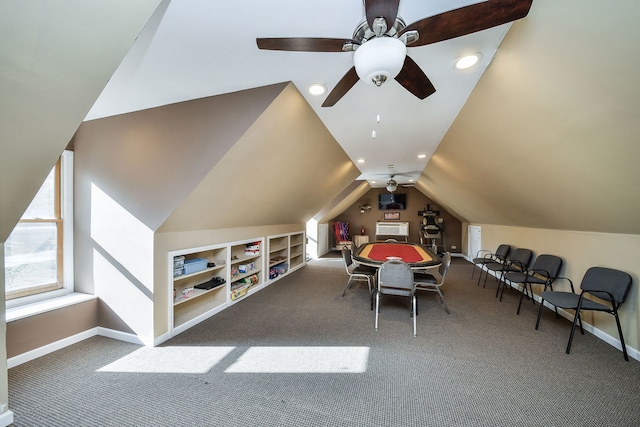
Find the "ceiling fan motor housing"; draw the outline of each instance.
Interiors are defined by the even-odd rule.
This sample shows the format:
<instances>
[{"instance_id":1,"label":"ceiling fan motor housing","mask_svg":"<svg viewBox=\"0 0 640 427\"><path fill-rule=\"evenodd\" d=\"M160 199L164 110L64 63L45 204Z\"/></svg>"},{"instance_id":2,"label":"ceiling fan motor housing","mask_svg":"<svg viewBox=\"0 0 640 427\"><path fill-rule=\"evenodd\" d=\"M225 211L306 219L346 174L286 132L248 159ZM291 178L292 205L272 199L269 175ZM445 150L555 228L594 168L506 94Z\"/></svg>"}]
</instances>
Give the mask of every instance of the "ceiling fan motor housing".
<instances>
[{"instance_id":1,"label":"ceiling fan motor housing","mask_svg":"<svg viewBox=\"0 0 640 427\"><path fill-rule=\"evenodd\" d=\"M406 46L401 40L391 37L376 37L362 44L354 53L354 64L358 75L360 79L367 83L379 86L387 80L395 78L403 67L406 54Z\"/></svg>"}]
</instances>

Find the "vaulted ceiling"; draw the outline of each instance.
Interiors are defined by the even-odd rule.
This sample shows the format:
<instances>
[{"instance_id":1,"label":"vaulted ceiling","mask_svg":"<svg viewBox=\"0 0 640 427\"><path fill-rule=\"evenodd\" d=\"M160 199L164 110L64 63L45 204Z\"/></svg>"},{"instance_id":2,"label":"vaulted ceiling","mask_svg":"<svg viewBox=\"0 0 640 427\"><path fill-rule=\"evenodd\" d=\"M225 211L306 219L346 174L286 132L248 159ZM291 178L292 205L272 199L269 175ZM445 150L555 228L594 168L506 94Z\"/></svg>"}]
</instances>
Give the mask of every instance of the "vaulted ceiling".
<instances>
[{"instance_id":1,"label":"vaulted ceiling","mask_svg":"<svg viewBox=\"0 0 640 427\"><path fill-rule=\"evenodd\" d=\"M421 172L416 187L463 221L545 228L640 234L640 174L636 165L640 150L637 114L640 104L640 53L636 46L640 33L636 21L640 8L636 2L620 1L614 4L591 0L535 0L528 16L493 35L495 54L485 56L487 68L462 84L467 90L447 114L409 99L398 99L388 87L384 108L399 124L398 130L371 142L369 130L356 145L366 149L378 143L384 158ZM216 95L222 82L214 76L218 69L232 70L234 90L292 80L341 146L341 128L371 126L375 101L360 83L344 98L355 98L356 106L324 110L317 106L321 101L309 97L294 71L299 67L308 67L330 87L349 68L349 57L334 59L327 54L288 53L274 58L262 52L245 53L256 36L257 22L265 21L259 37L299 35L349 37L362 11L360 2L326 2L320 10L310 9L316 2L272 1L270 14L260 12L260 2L145 1L134 4L123 0L100 7L80 1L63 1L33 9L21 2L3 3L0 13L4 40L0 62L2 101L3 156L0 162L1 236L3 241L57 157L89 111L110 77L113 82L127 83L114 92L107 88L93 111L107 98L111 102L135 100L141 85L158 96L158 105L184 99L183 85L194 76L173 73L170 67L162 80L145 80L146 58L158 56L152 36L164 34L159 26L172 6L217 7L209 25L219 31L231 22L234 30L218 32L205 50L194 48L195 39L186 31L201 28L187 18L174 34L180 36L182 50L175 48L169 61L180 62L193 50L209 59L211 80L217 86L206 95ZM446 101L448 83L436 83L438 72L430 70L428 55L417 51L415 58L438 87L438 96ZM423 17L421 2L405 0L400 11L408 22ZM115 68L131 44L130 53L142 48L139 64L125 60L114 75ZM285 64L291 75L268 71L272 61ZM427 166L413 163L416 152L422 149L429 155ZM411 131L414 122L435 123L438 129L427 127ZM121 80L121 69L137 65L141 67L127 74L131 79ZM144 33L133 43L144 22L151 18ZM434 46L433 55L445 55L444 46ZM224 60L217 53L232 50L233 56ZM355 160L349 144L344 142L345 152ZM336 188L336 196L345 189Z\"/></svg>"}]
</instances>

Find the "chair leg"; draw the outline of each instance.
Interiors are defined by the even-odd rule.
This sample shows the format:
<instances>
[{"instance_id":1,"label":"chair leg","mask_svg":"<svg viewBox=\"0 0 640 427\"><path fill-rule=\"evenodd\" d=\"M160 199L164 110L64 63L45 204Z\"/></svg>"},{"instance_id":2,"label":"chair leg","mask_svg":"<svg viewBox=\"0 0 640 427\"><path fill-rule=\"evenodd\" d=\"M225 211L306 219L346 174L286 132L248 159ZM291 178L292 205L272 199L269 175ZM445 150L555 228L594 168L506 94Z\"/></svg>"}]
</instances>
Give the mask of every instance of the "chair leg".
<instances>
[{"instance_id":1,"label":"chair leg","mask_svg":"<svg viewBox=\"0 0 640 427\"><path fill-rule=\"evenodd\" d=\"M480 286L480 281L482 278L482 273L484 273L485 274L484 279L485 285L487 282L487 274L489 274L487 269L486 269L484 265L481 265L480 268L480 274L478 274L478 286Z\"/></svg>"},{"instance_id":2,"label":"chair leg","mask_svg":"<svg viewBox=\"0 0 640 427\"><path fill-rule=\"evenodd\" d=\"M614 317L615 317L618 330L622 348L623 354L625 361L629 361L628 355L626 350L626 346L624 340L622 331L618 315L617 310L614 305Z\"/></svg>"},{"instance_id":3,"label":"chair leg","mask_svg":"<svg viewBox=\"0 0 640 427\"><path fill-rule=\"evenodd\" d=\"M576 316L575 314L574 318L570 335L566 351L566 354L570 354L570 351L575 332L577 322L580 321L580 314L579 307L576 311ZM581 328L582 330L582 325Z\"/></svg>"},{"instance_id":4,"label":"chair leg","mask_svg":"<svg viewBox=\"0 0 640 427\"><path fill-rule=\"evenodd\" d=\"M350 288L353 277L350 276L346 286L343 292L342 297L344 298L345 295L347 290Z\"/></svg>"},{"instance_id":5,"label":"chair leg","mask_svg":"<svg viewBox=\"0 0 640 427\"><path fill-rule=\"evenodd\" d=\"M529 299L529 295L530 293L533 305L535 306L535 300L533 296L532 285L529 283L525 282L523 285L523 289L521 294L520 297L517 311L517 315L519 315L523 299L524 295L525 296ZM527 291L527 286L529 290L529 294L526 293Z\"/></svg>"},{"instance_id":6,"label":"chair leg","mask_svg":"<svg viewBox=\"0 0 640 427\"><path fill-rule=\"evenodd\" d=\"M526 282L523 286L523 292L521 292L521 293L517 310L517 315L519 315L523 298L524 294L526 291Z\"/></svg>"},{"instance_id":7,"label":"chair leg","mask_svg":"<svg viewBox=\"0 0 640 427\"><path fill-rule=\"evenodd\" d=\"M379 330L378 329L378 322L379 306L379 302L380 296L379 292L376 291L375 294L376 303L375 316L375 331Z\"/></svg>"},{"instance_id":8,"label":"chair leg","mask_svg":"<svg viewBox=\"0 0 640 427\"><path fill-rule=\"evenodd\" d=\"M539 310L535 327L535 330L538 330L541 317L544 306L544 299L541 299L540 303L540 307Z\"/></svg>"},{"instance_id":9,"label":"chair leg","mask_svg":"<svg viewBox=\"0 0 640 427\"><path fill-rule=\"evenodd\" d=\"M451 314L447 306L444 298L439 288L436 288L436 290L441 300L442 304L443 305L446 312L449 316Z\"/></svg>"},{"instance_id":10,"label":"chair leg","mask_svg":"<svg viewBox=\"0 0 640 427\"><path fill-rule=\"evenodd\" d=\"M417 299L415 295L412 296L413 314L413 336L416 337L417 335L416 329L417 325L417 320L416 322L417 314Z\"/></svg>"}]
</instances>

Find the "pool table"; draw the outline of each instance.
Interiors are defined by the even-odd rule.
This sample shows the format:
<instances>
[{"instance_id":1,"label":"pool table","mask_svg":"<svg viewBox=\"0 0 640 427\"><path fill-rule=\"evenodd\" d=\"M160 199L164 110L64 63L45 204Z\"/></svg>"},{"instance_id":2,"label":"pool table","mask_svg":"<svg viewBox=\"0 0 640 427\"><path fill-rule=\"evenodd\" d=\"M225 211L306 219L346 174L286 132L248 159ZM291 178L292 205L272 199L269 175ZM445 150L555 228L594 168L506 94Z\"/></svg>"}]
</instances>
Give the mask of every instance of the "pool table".
<instances>
[{"instance_id":1,"label":"pool table","mask_svg":"<svg viewBox=\"0 0 640 427\"><path fill-rule=\"evenodd\" d=\"M437 266L441 264L441 258L432 252L427 246L413 243L400 243L375 242L362 245L353 256L354 260L361 264L376 267L378 267L393 257L399 258L413 269L423 269Z\"/></svg>"}]
</instances>

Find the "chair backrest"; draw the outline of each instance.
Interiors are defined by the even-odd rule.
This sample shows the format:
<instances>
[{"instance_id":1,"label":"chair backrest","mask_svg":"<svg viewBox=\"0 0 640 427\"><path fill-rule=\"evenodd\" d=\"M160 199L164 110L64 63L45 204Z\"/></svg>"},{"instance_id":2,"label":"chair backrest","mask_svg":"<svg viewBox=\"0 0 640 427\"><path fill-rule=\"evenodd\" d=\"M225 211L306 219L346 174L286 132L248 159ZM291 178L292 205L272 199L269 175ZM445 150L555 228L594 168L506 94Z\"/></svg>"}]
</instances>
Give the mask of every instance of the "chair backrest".
<instances>
[{"instance_id":1,"label":"chair backrest","mask_svg":"<svg viewBox=\"0 0 640 427\"><path fill-rule=\"evenodd\" d=\"M401 289L413 290L414 288L413 272L407 264L399 260L390 260L384 263L383 263L378 272L378 289L386 287Z\"/></svg>"},{"instance_id":2,"label":"chair backrest","mask_svg":"<svg viewBox=\"0 0 640 427\"><path fill-rule=\"evenodd\" d=\"M515 265L524 269L527 269L531 259L532 255L532 251L528 249L520 248L516 248L509 257L509 262Z\"/></svg>"},{"instance_id":3,"label":"chair backrest","mask_svg":"<svg viewBox=\"0 0 640 427\"><path fill-rule=\"evenodd\" d=\"M502 261L504 261L508 255L511 249L510 245L504 244L500 244L502 245L499 245L494 255L494 257Z\"/></svg>"},{"instance_id":4,"label":"chair backrest","mask_svg":"<svg viewBox=\"0 0 640 427\"><path fill-rule=\"evenodd\" d=\"M601 267L591 267L586 272L581 283L581 289L601 299L618 304L622 304L626 299L631 287L632 279L630 275L625 272L613 269ZM613 295L613 301L611 296L609 294Z\"/></svg>"},{"instance_id":5,"label":"chair backrest","mask_svg":"<svg viewBox=\"0 0 640 427\"><path fill-rule=\"evenodd\" d=\"M344 248L341 250L346 269L350 273L349 269L353 263L351 251L346 248Z\"/></svg>"},{"instance_id":6,"label":"chair backrest","mask_svg":"<svg viewBox=\"0 0 640 427\"><path fill-rule=\"evenodd\" d=\"M451 262L451 256L450 252L447 252L443 255L442 259L442 263L439 268L438 271L441 277L441 281L439 282L443 283Z\"/></svg>"},{"instance_id":7,"label":"chair backrest","mask_svg":"<svg viewBox=\"0 0 640 427\"><path fill-rule=\"evenodd\" d=\"M559 272L562 265L562 259L558 256L547 254L541 254L535 260L531 269L537 274L551 280L553 280L557 277Z\"/></svg>"}]
</instances>

